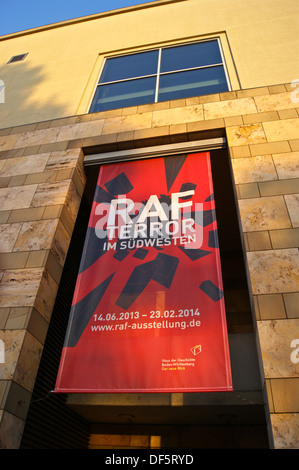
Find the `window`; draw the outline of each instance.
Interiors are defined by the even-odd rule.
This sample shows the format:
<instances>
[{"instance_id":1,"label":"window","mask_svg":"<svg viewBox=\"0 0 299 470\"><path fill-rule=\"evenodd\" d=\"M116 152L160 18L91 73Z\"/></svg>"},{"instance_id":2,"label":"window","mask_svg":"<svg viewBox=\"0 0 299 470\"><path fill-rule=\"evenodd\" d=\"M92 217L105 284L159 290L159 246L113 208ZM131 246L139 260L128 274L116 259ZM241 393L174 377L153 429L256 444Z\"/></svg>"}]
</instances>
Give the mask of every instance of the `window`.
<instances>
[{"instance_id":1,"label":"window","mask_svg":"<svg viewBox=\"0 0 299 470\"><path fill-rule=\"evenodd\" d=\"M22 54L11 57L9 61L6 63L8 64L24 60L25 58L28 54L29 53L24 53L26 54Z\"/></svg>"},{"instance_id":2,"label":"window","mask_svg":"<svg viewBox=\"0 0 299 470\"><path fill-rule=\"evenodd\" d=\"M122 56L107 58L90 108L90 113L112 109L189 97L228 91L229 87L224 64L218 39L164 48Z\"/></svg>"}]
</instances>

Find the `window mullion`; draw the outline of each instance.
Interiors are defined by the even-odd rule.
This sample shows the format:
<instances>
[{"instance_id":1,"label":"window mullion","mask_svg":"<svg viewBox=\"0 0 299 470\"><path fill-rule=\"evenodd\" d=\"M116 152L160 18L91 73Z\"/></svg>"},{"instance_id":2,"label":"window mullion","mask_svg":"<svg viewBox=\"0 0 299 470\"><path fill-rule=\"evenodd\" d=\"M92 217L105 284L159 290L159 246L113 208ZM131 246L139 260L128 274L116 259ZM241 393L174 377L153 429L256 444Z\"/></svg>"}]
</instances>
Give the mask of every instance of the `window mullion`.
<instances>
[{"instance_id":1,"label":"window mullion","mask_svg":"<svg viewBox=\"0 0 299 470\"><path fill-rule=\"evenodd\" d=\"M164 75L177 73L181 72L197 70L210 68L214 67L223 66L223 63L214 63L216 64L211 64L203 66L194 67L190 68L180 69L172 70L164 72L161 72L160 75Z\"/></svg>"},{"instance_id":2,"label":"window mullion","mask_svg":"<svg viewBox=\"0 0 299 470\"><path fill-rule=\"evenodd\" d=\"M158 102L159 84L160 75L161 61L161 56L162 50L160 47L159 52L158 58L157 71L156 87L155 94L155 103Z\"/></svg>"},{"instance_id":3,"label":"window mullion","mask_svg":"<svg viewBox=\"0 0 299 470\"><path fill-rule=\"evenodd\" d=\"M148 78L155 77L155 74L151 74L149 75L139 76L122 79L120 79L112 81L98 83L98 86L114 84L115 83L120 83L125 82L142 79L144 78Z\"/></svg>"}]
</instances>

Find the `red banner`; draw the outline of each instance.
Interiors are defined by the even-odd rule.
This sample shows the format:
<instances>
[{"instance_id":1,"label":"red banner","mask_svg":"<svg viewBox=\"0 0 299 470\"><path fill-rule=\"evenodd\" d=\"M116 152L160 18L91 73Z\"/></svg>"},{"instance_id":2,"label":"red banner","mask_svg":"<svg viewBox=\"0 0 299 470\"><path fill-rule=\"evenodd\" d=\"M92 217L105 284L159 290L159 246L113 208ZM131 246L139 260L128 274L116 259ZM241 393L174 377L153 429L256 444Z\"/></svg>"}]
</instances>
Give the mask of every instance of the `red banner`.
<instances>
[{"instance_id":1,"label":"red banner","mask_svg":"<svg viewBox=\"0 0 299 470\"><path fill-rule=\"evenodd\" d=\"M176 392L231 391L232 387L216 220L209 152L128 162L101 166L89 223L55 390L57 392Z\"/></svg>"}]
</instances>

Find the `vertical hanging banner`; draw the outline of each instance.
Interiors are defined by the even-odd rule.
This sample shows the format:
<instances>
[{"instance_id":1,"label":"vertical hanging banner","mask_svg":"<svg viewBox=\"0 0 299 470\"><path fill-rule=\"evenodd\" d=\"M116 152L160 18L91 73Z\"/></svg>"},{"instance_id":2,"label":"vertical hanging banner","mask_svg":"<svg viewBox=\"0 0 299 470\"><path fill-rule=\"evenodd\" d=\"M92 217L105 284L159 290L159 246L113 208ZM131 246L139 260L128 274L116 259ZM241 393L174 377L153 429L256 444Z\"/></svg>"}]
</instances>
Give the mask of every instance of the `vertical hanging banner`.
<instances>
[{"instance_id":1,"label":"vertical hanging banner","mask_svg":"<svg viewBox=\"0 0 299 470\"><path fill-rule=\"evenodd\" d=\"M92 208L56 384L55 392L91 393L126 392L174 392L231 391L232 385L215 210L209 152L128 162L101 166Z\"/></svg>"}]
</instances>

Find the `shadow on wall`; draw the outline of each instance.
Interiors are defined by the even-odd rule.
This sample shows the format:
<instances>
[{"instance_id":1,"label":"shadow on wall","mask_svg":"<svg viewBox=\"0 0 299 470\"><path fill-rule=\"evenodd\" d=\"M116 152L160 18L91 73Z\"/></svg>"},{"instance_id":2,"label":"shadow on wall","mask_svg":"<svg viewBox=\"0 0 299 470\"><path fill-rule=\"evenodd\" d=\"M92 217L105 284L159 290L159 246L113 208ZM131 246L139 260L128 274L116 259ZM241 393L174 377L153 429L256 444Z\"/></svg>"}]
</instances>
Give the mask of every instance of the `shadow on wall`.
<instances>
[{"instance_id":1,"label":"shadow on wall","mask_svg":"<svg viewBox=\"0 0 299 470\"><path fill-rule=\"evenodd\" d=\"M55 91L55 80L51 80L47 75L45 68L41 66L32 67L29 62L29 56L24 61L7 64L0 66L0 80L4 86L2 89L2 97L4 97L0 103L0 129L54 119L66 116L68 111ZM50 89L47 90L46 97L41 85L46 79L49 83Z\"/></svg>"}]
</instances>

